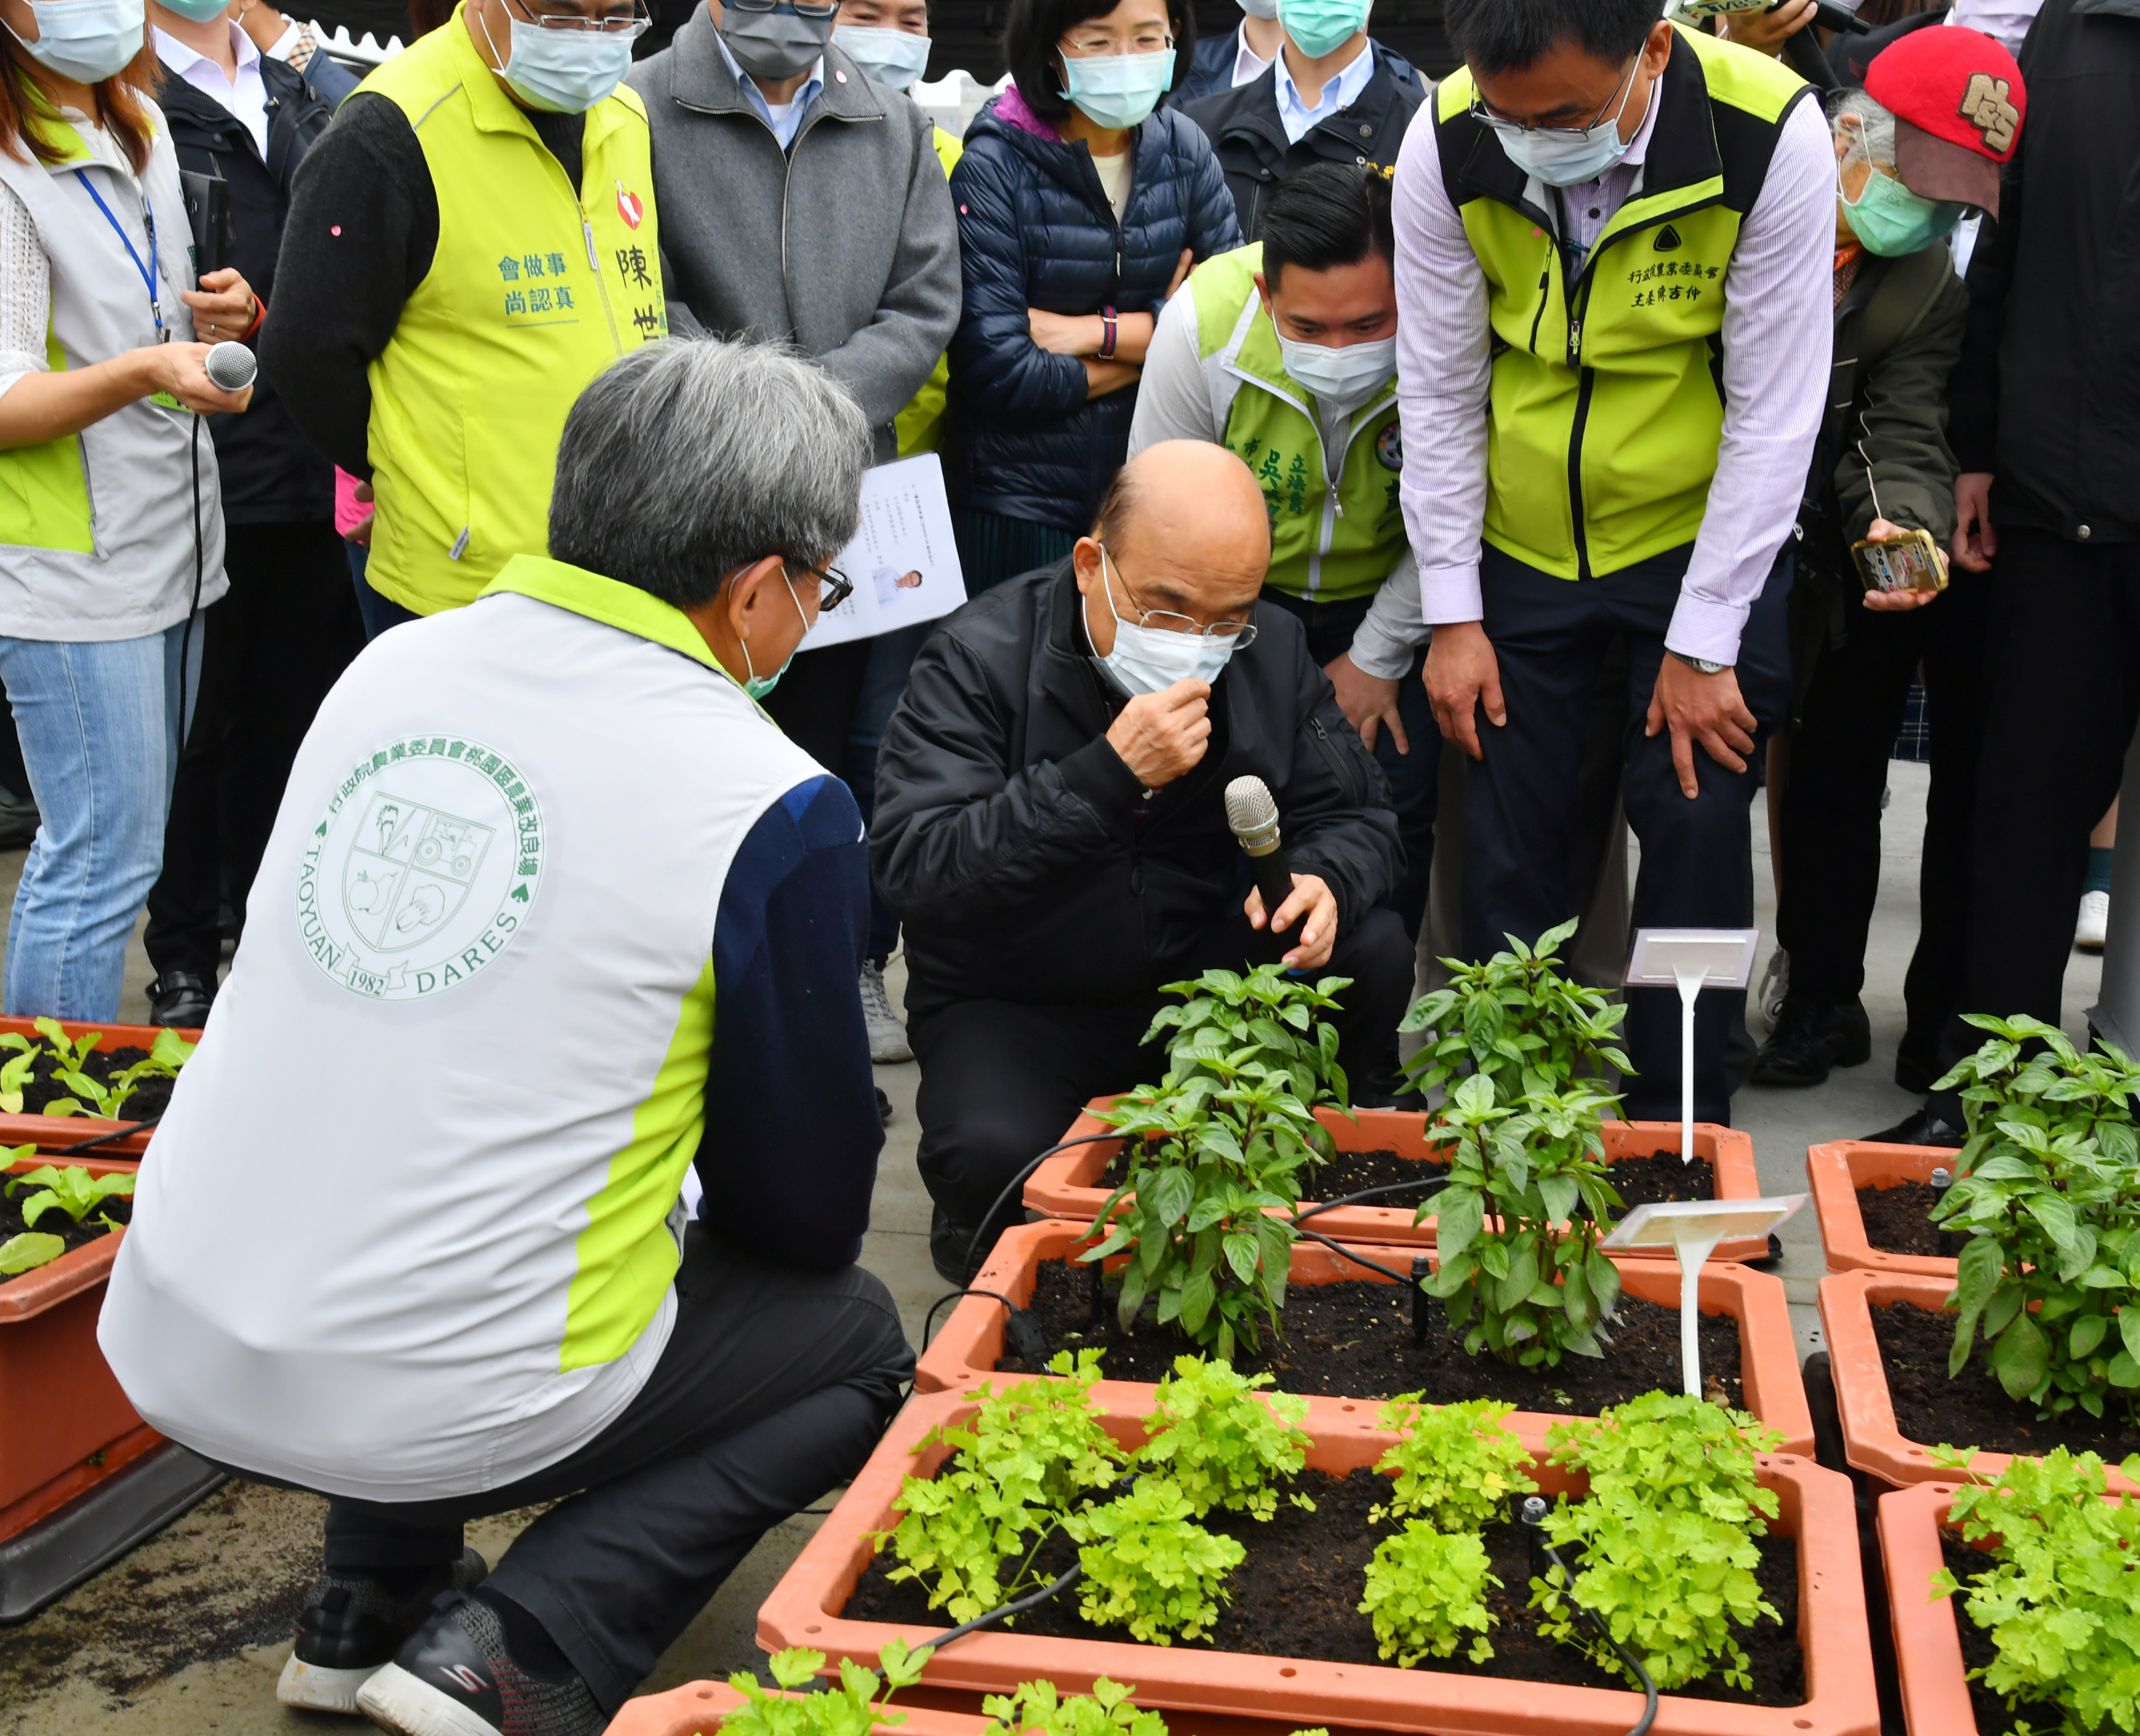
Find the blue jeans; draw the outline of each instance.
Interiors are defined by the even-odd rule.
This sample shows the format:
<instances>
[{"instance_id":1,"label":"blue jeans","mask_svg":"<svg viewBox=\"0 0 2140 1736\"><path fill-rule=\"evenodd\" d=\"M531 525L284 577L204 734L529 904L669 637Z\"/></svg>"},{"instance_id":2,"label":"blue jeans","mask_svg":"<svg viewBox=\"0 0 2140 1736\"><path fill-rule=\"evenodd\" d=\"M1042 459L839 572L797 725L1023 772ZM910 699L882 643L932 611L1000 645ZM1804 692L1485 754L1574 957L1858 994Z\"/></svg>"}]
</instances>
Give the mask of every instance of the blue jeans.
<instances>
[{"instance_id":1,"label":"blue jeans","mask_svg":"<svg viewBox=\"0 0 2140 1736\"><path fill-rule=\"evenodd\" d=\"M415 613L371 588L367 578L369 545L348 543L346 547L353 583L367 642L390 628L422 618Z\"/></svg>"},{"instance_id":2,"label":"blue jeans","mask_svg":"<svg viewBox=\"0 0 2140 1736\"><path fill-rule=\"evenodd\" d=\"M0 638L0 669L42 821L22 872L8 925L3 1005L7 1014L110 1022L116 1018L129 939L160 867L166 817L181 734L179 672L184 624L138 639L88 643ZM185 717L189 718L204 635L197 620L186 647Z\"/></svg>"}]
</instances>

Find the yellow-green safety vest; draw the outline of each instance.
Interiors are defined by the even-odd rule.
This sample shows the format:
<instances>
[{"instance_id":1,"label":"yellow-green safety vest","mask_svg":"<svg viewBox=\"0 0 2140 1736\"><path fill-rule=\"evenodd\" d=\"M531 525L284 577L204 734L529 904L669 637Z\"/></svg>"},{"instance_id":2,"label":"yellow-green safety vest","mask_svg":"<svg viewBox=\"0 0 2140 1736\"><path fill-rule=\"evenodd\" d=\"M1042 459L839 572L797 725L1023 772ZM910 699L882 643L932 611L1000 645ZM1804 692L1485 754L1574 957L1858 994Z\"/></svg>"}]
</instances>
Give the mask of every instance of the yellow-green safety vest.
<instances>
[{"instance_id":1,"label":"yellow-green safety vest","mask_svg":"<svg viewBox=\"0 0 2140 1736\"><path fill-rule=\"evenodd\" d=\"M1198 319L1200 351L1215 409L1225 409L1220 441L1254 473L1270 516L1273 548L1267 583L1288 594L1323 602L1372 596L1405 552L1407 542L1397 496L1402 454L1395 376L1352 414L1333 479L1313 396L1285 372L1276 331L1253 281L1262 263L1263 244L1256 243L1207 260L1187 280Z\"/></svg>"},{"instance_id":2,"label":"yellow-green safety vest","mask_svg":"<svg viewBox=\"0 0 2140 1736\"><path fill-rule=\"evenodd\" d=\"M361 88L393 101L408 115L430 171L439 209L439 239L429 270L405 303L392 338L367 370L372 394L368 439L378 512L366 581L382 595L421 615L470 602L514 554L546 552L547 512L557 445L567 414L582 390L616 358L667 333L646 119L638 95L623 86L585 115L582 186L575 189L525 114L508 96L467 33L464 9L371 73Z\"/></svg>"},{"instance_id":3,"label":"yellow-green safety vest","mask_svg":"<svg viewBox=\"0 0 2140 1736\"><path fill-rule=\"evenodd\" d=\"M898 456L902 459L939 448L948 394L948 355L941 355L928 379L894 420ZM963 154L963 142L939 126L933 128L933 145L947 179Z\"/></svg>"},{"instance_id":4,"label":"yellow-green safety vest","mask_svg":"<svg viewBox=\"0 0 2140 1736\"><path fill-rule=\"evenodd\" d=\"M1775 60L1676 27L1639 188L1607 223L1586 257L1573 259L1558 243L1552 191L1530 180L1470 112L1475 86L1466 70L1443 80L1436 94L1436 141L1444 180L1488 282L1492 351L1485 541L1529 565L1567 579L1612 572L1693 541L1702 520L1722 429L1721 336L1728 272L1744 217L1757 197L1787 114L1811 89Z\"/></svg>"}]
</instances>

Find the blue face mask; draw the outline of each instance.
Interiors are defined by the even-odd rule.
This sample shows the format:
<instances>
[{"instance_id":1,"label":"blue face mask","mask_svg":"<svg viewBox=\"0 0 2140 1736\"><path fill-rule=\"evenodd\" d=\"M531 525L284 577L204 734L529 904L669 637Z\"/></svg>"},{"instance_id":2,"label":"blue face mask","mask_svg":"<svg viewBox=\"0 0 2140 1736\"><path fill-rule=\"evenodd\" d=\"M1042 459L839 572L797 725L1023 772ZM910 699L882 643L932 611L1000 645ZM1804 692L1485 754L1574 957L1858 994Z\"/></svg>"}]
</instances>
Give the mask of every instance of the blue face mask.
<instances>
[{"instance_id":1,"label":"blue face mask","mask_svg":"<svg viewBox=\"0 0 2140 1736\"><path fill-rule=\"evenodd\" d=\"M1587 128L1527 129L1473 107L1475 115L1497 135L1506 155L1519 169L1552 187L1567 187L1596 179L1626 156L1632 141L1622 140L1618 126L1629 97L1637 61L1631 62L1612 112Z\"/></svg>"},{"instance_id":2,"label":"blue face mask","mask_svg":"<svg viewBox=\"0 0 2140 1736\"><path fill-rule=\"evenodd\" d=\"M92 85L119 73L140 53L145 38L145 6L143 0L32 0L32 7L40 36L34 43L15 37L36 61L62 76Z\"/></svg>"},{"instance_id":3,"label":"blue face mask","mask_svg":"<svg viewBox=\"0 0 2140 1736\"><path fill-rule=\"evenodd\" d=\"M852 59L868 78L896 90L906 91L921 78L928 61L932 43L929 37L881 27L841 26L835 30L834 41Z\"/></svg>"},{"instance_id":4,"label":"blue face mask","mask_svg":"<svg viewBox=\"0 0 2140 1736\"><path fill-rule=\"evenodd\" d=\"M778 669L768 676L757 676L746 640L740 644L746 660L747 678L743 685L747 695L754 701L761 701L772 694L792 664L800 648L800 641ZM792 583L783 566L783 578L799 618L803 620L806 638L809 624L801 608Z\"/></svg>"},{"instance_id":5,"label":"blue face mask","mask_svg":"<svg viewBox=\"0 0 2140 1736\"><path fill-rule=\"evenodd\" d=\"M217 0L160 0L168 9L189 20L196 22L208 22L222 15L227 11L227 0L219 4Z\"/></svg>"},{"instance_id":6,"label":"blue face mask","mask_svg":"<svg viewBox=\"0 0 2140 1736\"><path fill-rule=\"evenodd\" d=\"M1174 79L1175 51L1171 49L1143 54L1063 56L1067 88L1059 93L1097 126L1113 131L1136 128L1151 114Z\"/></svg>"},{"instance_id":7,"label":"blue face mask","mask_svg":"<svg viewBox=\"0 0 2140 1736\"><path fill-rule=\"evenodd\" d=\"M1113 605L1109 557L1102 546L1102 586L1109 611L1117 623L1114 647L1101 659L1115 678L1131 695L1157 693L1187 678L1214 684L1235 649L1235 639L1153 628L1124 620Z\"/></svg>"},{"instance_id":8,"label":"blue face mask","mask_svg":"<svg viewBox=\"0 0 2140 1736\"><path fill-rule=\"evenodd\" d=\"M1310 60L1318 60L1333 52L1366 27L1372 0L1279 0L1279 17L1286 34Z\"/></svg>"},{"instance_id":9,"label":"blue face mask","mask_svg":"<svg viewBox=\"0 0 2140 1736\"><path fill-rule=\"evenodd\" d=\"M631 67L632 44L650 25L641 19L623 29L606 31L542 27L515 16L510 18L510 51L499 71L505 81L530 107L554 113L584 113L610 96ZM498 51L479 10L474 14L493 55Z\"/></svg>"}]
</instances>

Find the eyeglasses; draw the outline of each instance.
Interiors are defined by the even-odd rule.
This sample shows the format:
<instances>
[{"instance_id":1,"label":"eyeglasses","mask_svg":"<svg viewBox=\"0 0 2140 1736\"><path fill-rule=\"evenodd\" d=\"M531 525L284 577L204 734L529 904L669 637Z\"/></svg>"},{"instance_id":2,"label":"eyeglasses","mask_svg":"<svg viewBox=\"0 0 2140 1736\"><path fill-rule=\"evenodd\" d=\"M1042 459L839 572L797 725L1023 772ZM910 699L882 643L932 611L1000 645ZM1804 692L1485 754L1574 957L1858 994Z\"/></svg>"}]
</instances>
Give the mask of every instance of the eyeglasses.
<instances>
[{"instance_id":1,"label":"eyeglasses","mask_svg":"<svg viewBox=\"0 0 2140 1736\"><path fill-rule=\"evenodd\" d=\"M829 612L837 609L848 599L855 588L852 581L837 568L830 567L821 569L807 563L796 562L802 571L819 579L823 587L819 603L821 613Z\"/></svg>"},{"instance_id":2,"label":"eyeglasses","mask_svg":"<svg viewBox=\"0 0 2140 1736\"><path fill-rule=\"evenodd\" d=\"M1199 635L1226 642L1236 649L1244 649L1254 641L1258 630L1254 622L1224 620L1206 624L1176 611L1144 609L1128 589L1126 576L1123 580L1124 595L1137 611L1135 625L1158 630ZM1112 557L1102 544L1099 545L1107 564L1112 566Z\"/></svg>"},{"instance_id":3,"label":"eyeglasses","mask_svg":"<svg viewBox=\"0 0 2140 1736\"><path fill-rule=\"evenodd\" d=\"M1134 37L1127 39L1095 33L1061 38L1058 46L1071 57L1094 57L1163 52L1174 47L1173 36L1153 26L1140 31Z\"/></svg>"},{"instance_id":4,"label":"eyeglasses","mask_svg":"<svg viewBox=\"0 0 2140 1736\"><path fill-rule=\"evenodd\" d=\"M564 32L596 32L615 35L629 33L635 39L651 27L651 17L643 3L636 3L630 15L591 17L576 12L537 12L523 0L517 0L518 12L538 28Z\"/></svg>"},{"instance_id":5,"label":"eyeglasses","mask_svg":"<svg viewBox=\"0 0 2140 1736\"><path fill-rule=\"evenodd\" d=\"M1582 138L1601 124L1629 85L1633 73L1641 61L1642 52L1639 49L1611 94L1589 123L1573 127L1555 126L1534 127L1497 114L1486 106L1482 97L1475 94L1470 106L1470 117L1501 136L1529 136Z\"/></svg>"},{"instance_id":6,"label":"eyeglasses","mask_svg":"<svg viewBox=\"0 0 2140 1736\"><path fill-rule=\"evenodd\" d=\"M792 8L797 15L815 22L833 17L838 10L838 0L792 0ZM726 0L726 3L738 10L755 12L767 12L774 9L781 0Z\"/></svg>"}]
</instances>

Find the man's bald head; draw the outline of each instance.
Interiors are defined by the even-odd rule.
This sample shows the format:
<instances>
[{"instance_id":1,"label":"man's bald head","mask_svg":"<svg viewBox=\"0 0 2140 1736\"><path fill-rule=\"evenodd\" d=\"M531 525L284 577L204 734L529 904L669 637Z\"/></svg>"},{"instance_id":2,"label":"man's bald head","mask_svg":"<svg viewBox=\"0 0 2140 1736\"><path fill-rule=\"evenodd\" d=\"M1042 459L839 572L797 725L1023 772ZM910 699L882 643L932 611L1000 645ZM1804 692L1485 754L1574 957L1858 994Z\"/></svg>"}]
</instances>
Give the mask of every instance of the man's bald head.
<instances>
[{"instance_id":1,"label":"man's bald head","mask_svg":"<svg viewBox=\"0 0 2140 1736\"><path fill-rule=\"evenodd\" d=\"M1244 615L1253 606L1268 570L1270 552L1269 513L1260 489L1245 463L1225 448L1207 442L1175 439L1152 445L1121 468L1101 503L1092 535L1077 544L1075 560L1080 590L1093 598L1102 579L1101 544L1113 568L1115 610L1133 620L1135 609L1184 613L1205 623ZM1112 647L1114 620L1103 605L1087 610L1096 650L1105 655Z\"/></svg>"}]
</instances>

